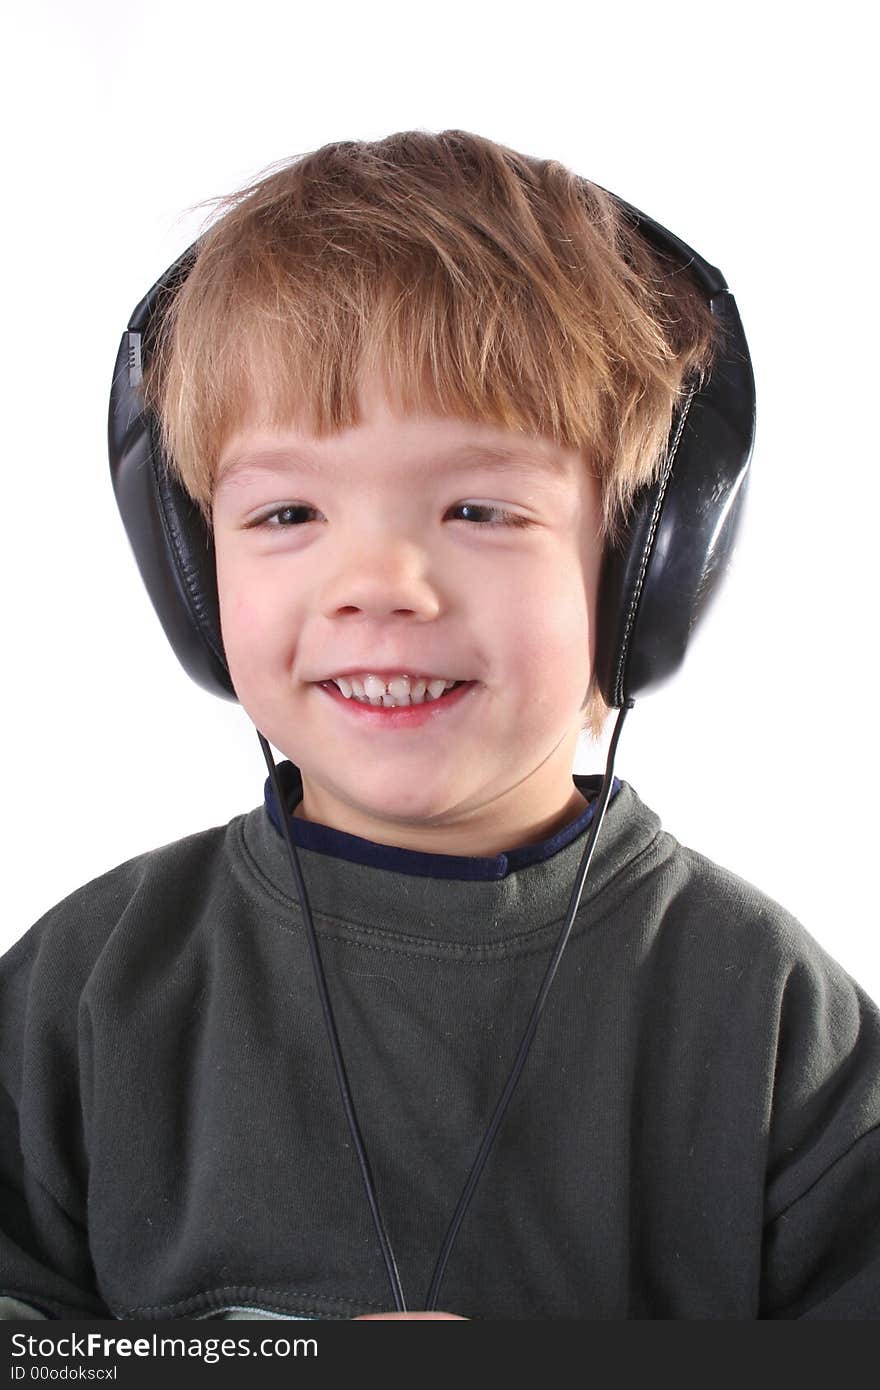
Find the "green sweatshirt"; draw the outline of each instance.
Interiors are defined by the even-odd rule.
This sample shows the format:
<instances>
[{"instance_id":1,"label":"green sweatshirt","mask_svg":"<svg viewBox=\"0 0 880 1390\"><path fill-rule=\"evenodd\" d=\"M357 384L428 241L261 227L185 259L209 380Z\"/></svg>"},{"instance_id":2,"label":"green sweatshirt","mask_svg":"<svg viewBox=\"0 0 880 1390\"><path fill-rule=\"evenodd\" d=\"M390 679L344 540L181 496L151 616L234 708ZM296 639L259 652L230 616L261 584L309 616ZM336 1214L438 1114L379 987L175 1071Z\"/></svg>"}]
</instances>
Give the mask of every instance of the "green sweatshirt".
<instances>
[{"instance_id":1,"label":"green sweatshirt","mask_svg":"<svg viewBox=\"0 0 880 1390\"><path fill-rule=\"evenodd\" d=\"M679 843L625 781L609 803L573 929L528 1060L448 1264L438 1308L480 1319L868 1319L880 1316L880 1010L789 913L744 880ZM157 1319L220 1317L346 1318L393 1307L340 1100L286 847L265 803L229 822L135 857L80 888L48 912L0 961L0 1300L6 1317ZM591 812L566 837L493 861L392 851L295 820L295 834L357 1111L409 1308L422 1307L448 1222L511 1064L568 907ZM302 792L295 767L284 765L291 806ZM574 776L582 795L595 798L601 778Z\"/></svg>"}]
</instances>

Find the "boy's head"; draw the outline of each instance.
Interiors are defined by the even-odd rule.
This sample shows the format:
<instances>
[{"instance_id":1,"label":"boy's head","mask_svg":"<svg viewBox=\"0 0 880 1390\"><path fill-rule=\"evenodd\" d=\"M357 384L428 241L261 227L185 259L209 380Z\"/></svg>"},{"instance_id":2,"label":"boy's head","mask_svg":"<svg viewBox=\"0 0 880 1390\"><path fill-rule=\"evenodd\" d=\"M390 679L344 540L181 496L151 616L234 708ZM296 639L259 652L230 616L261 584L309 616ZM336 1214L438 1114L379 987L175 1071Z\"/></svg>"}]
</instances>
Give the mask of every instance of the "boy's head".
<instances>
[{"instance_id":1,"label":"boy's head","mask_svg":"<svg viewBox=\"0 0 880 1390\"><path fill-rule=\"evenodd\" d=\"M552 834L584 809L570 776L580 732L600 736L608 711L591 676L602 547L619 539L633 495L657 475L677 400L711 362L717 327L698 289L634 232L611 197L554 162L531 158L464 131L328 145L224 200L190 274L170 305L145 374L145 397L159 419L166 456L213 529L224 645L236 694L260 731L302 770L304 816L374 840L450 854L489 854ZM315 683L338 672L372 668L422 672L476 682L463 699L414 728L373 727Z\"/></svg>"}]
</instances>

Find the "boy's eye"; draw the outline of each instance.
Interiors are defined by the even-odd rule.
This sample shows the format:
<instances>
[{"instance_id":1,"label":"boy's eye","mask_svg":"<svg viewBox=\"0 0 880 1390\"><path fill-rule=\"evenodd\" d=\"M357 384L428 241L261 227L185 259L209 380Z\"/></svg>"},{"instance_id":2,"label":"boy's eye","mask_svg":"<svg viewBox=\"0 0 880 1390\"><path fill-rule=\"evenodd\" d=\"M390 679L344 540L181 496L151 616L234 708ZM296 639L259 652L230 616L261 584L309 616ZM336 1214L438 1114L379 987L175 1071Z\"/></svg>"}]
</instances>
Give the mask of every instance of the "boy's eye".
<instances>
[{"instance_id":1,"label":"boy's eye","mask_svg":"<svg viewBox=\"0 0 880 1390\"><path fill-rule=\"evenodd\" d=\"M290 519L292 514L313 511L314 509L301 504L292 504L279 509L255 521L253 525L257 527L266 527L270 529L286 528L293 524Z\"/></svg>"},{"instance_id":2,"label":"boy's eye","mask_svg":"<svg viewBox=\"0 0 880 1390\"><path fill-rule=\"evenodd\" d=\"M462 503L455 506L450 510L493 514L498 517L504 520L487 523L491 526L518 527L527 527L532 524L529 519L518 514L484 504Z\"/></svg>"},{"instance_id":3,"label":"boy's eye","mask_svg":"<svg viewBox=\"0 0 880 1390\"><path fill-rule=\"evenodd\" d=\"M258 519L252 525L269 529L294 529L298 524L295 518L296 514L314 513L316 509L306 504L289 504ZM499 521L492 521L482 524L491 527L527 527L532 524L529 519L518 514L484 504L462 503L454 506L450 511L466 511L470 513L489 513L504 519ZM465 519L474 520L473 516Z\"/></svg>"}]
</instances>

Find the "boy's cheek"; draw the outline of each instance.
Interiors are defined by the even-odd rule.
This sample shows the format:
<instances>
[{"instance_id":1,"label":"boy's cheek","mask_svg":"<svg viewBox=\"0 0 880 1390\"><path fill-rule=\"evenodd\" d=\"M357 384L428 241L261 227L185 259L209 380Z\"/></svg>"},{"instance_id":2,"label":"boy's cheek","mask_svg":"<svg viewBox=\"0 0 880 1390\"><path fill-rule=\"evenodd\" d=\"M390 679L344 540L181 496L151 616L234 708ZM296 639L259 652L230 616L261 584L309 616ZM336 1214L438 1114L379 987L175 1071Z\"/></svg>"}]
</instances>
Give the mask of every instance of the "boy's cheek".
<instances>
[{"instance_id":1,"label":"boy's cheek","mask_svg":"<svg viewBox=\"0 0 880 1390\"><path fill-rule=\"evenodd\" d=\"M261 665L280 659L278 651L278 632L284 630L284 624L274 617L270 603L261 601L259 591L224 590L218 586L219 607L221 632L228 658L241 666L252 665L257 658Z\"/></svg>"}]
</instances>

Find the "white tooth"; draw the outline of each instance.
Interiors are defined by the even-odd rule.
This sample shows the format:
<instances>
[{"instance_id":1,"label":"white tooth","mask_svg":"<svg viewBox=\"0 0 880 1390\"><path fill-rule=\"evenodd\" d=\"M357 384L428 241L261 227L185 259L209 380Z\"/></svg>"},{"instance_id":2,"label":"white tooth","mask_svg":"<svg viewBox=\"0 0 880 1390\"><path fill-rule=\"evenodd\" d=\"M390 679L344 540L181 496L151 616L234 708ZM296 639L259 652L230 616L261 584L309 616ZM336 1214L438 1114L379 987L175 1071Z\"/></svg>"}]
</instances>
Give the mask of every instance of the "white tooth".
<instances>
[{"instance_id":1,"label":"white tooth","mask_svg":"<svg viewBox=\"0 0 880 1390\"><path fill-rule=\"evenodd\" d=\"M388 685L388 691L390 695L394 696L397 702L403 704L408 704L410 697L410 684L408 675L392 678Z\"/></svg>"},{"instance_id":2,"label":"white tooth","mask_svg":"<svg viewBox=\"0 0 880 1390\"><path fill-rule=\"evenodd\" d=\"M385 693L385 682L381 679L373 675L367 675L363 682L363 687L366 695L373 703L380 702Z\"/></svg>"},{"instance_id":3,"label":"white tooth","mask_svg":"<svg viewBox=\"0 0 880 1390\"><path fill-rule=\"evenodd\" d=\"M335 682L347 700L352 697L353 689L352 684L348 678L342 676L338 678L337 677Z\"/></svg>"},{"instance_id":4,"label":"white tooth","mask_svg":"<svg viewBox=\"0 0 880 1390\"><path fill-rule=\"evenodd\" d=\"M427 689L432 699L437 699L453 682L449 682L442 678L438 678L429 682Z\"/></svg>"}]
</instances>

